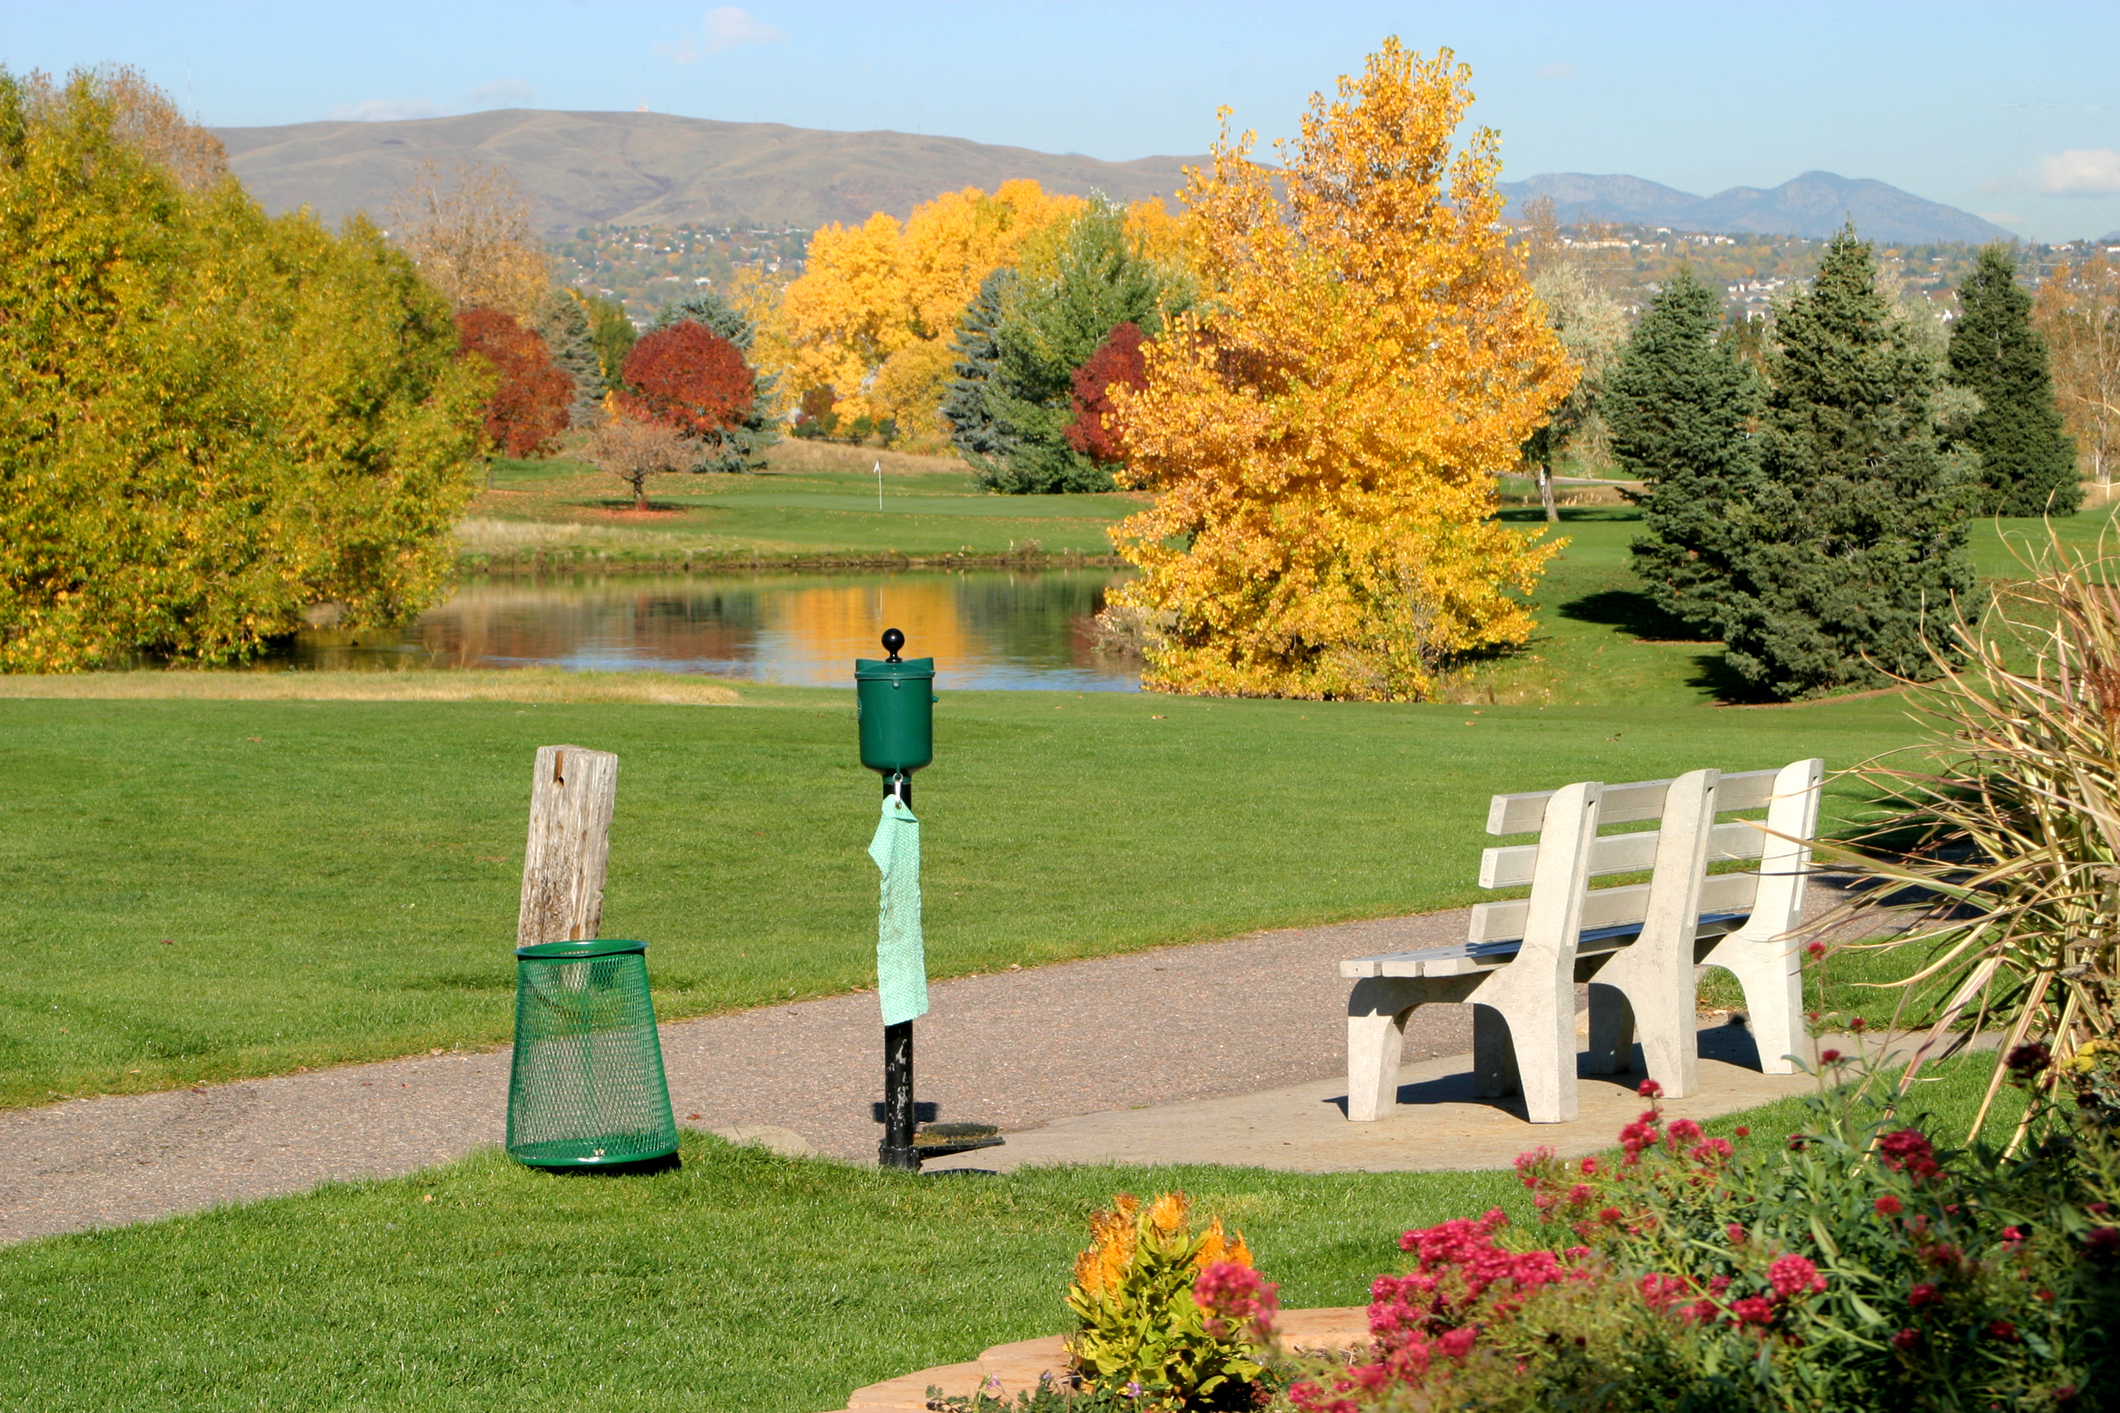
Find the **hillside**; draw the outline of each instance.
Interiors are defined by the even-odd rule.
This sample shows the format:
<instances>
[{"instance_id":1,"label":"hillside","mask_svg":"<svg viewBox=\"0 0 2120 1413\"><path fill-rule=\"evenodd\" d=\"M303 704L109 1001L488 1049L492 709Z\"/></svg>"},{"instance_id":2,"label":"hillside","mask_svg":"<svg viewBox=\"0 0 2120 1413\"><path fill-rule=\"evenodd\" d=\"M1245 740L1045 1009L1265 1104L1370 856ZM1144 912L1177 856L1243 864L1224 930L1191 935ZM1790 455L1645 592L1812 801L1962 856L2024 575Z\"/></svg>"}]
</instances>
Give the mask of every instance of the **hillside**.
<instances>
[{"instance_id":1,"label":"hillside","mask_svg":"<svg viewBox=\"0 0 2120 1413\"><path fill-rule=\"evenodd\" d=\"M1125 163L887 131L844 133L759 123L730 123L650 113L576 112L512 109L443 118L392 122L329 121L276 127L216 129L240 178L270 210L309 205L330 221L362 208L380 216L417 160L431 157L447 168L467 158L507 164L535 206L541 228L554 238L586 226L815 228L829 222L858 223L879 209L900 216L940 192L1027 176L1052 190L1080 193L1096 188L1121 201L1170 195L1183 183L1182 168L1205 158L1149 157ZM1851 213L1860 232L1880 239L1912 242L2008 240L2010 233L1979 218L1878 182L1813 171L1769 190L1738 187L1705 198L1626 175L1549 174L1501 184L1514 216L1531 196L1551 195L1563 224L1610 221L1684 229L1829 237Z\"/></svg>"},{"instance_id":2,"label":"hillside","mask_svg":"<svg viewBox=\"0 0 2120 1413\"><path fill-rule=\"evenodd\" d=\"M274 127L216 129L236 173L265 207L276 212L307 204L330 222L362 208L380 217L418 159L433 158L447 169L468 158L507 165L530 198L542 229L553 237L589 225L815 228L829 222L858 223L880 209L904 218L914 205L943 191L975 186L990 190L1008 178L1033 178L1051 190L1085 194L1094 187L1123 202L1176 192L1187 158L1153 157L1122 163L888 131L840 133L768 124L729 123L649 113L565 112L514 109L445 118L391 122L329 121Z\"/></svg>"},{"instance_id":3,"label":"hillside","mask_svg":"<svg viewBox=\"0 0 2120 1413\"><path fill-rule=\"evenodd\" d=\"M1756 232L1828 239L1851 215L1860 234L1878 240L1920 243L1945 241L1977 243L2015 239L2010 231L1971 214L1908 193L1873 179L1852 179L1813 170L1771 189L1735 187L1705 198L1627 175L1548 174L1499 185L1510 202L1509 215L1521 218L1523 202L1542 195L1553 198L1557 219L1564 225L1601 221L1668 227L1682 231Z\"/></svg>"}]
</instances>

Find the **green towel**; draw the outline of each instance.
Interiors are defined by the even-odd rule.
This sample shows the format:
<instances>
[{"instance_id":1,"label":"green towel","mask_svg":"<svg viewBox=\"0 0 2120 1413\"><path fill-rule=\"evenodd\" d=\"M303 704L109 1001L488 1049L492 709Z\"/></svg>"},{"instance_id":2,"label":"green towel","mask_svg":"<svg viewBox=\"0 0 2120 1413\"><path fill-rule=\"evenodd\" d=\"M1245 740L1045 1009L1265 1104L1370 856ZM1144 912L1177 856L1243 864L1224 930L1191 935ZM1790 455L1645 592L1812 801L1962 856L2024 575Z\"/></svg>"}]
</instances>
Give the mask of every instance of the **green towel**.
<instances>
[{"instance_id":1,"label":"green towel","mask_svg":"<svg viewBox=\"0 0 2120 1413\"><path fill-rule=\"evenodd\" d=\"M868 852L881 871L878 947L878 991L885 1026L909 1021L928 1012L928 1004L921 919L919 822L908 806L892 794L883 801L882 817Z\"/></svg>"}]
</instances>

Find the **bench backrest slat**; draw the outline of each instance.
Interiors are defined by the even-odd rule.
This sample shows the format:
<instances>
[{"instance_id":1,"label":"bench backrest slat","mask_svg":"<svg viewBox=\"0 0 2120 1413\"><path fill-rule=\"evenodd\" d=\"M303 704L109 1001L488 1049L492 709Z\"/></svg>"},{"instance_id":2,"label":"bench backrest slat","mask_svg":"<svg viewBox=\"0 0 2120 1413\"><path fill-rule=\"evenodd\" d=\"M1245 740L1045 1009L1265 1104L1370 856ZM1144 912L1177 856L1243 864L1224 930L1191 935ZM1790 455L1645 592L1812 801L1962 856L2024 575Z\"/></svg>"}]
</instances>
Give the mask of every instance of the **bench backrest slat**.
<instances>
[{"instance_id":1,"label":"bench backrest slat","mask_svg":"<svg viewBox=\"0 0 2120 1413\"><path fill-rule=\"evenodd\" d=\"M1586 929L1631 925L1646 920L1652 885L1644 884L1587 891L1583 897L1580 927ZM1518 899L1477 904L1472 910L1468 939L1474 945L1524 937L1530 900ZM1747 912L1753 907L1761 878L1755 873L1737 873L1711 876L1702 882L1698 905L1701 913Z\"/></svg>"},{"instance_id":2,"label":"bench backrest slat","mask_svg":"<svg viewBox=\"0 0 2120 1413\"><path fill-rule=\"evenodd\" d=\"M1661 818L1670 780L1605 785L1599 813L1600 824L1627 823ZM1533 832L1540 828L1552 790L1492 796L1486 832L1499 836ZM1718 788L1717 813L1764 809L1773 795L1778 769L1722 774Z\"/></svg>"},{"instance_id":3,"label":"bench backrest slat","mask_svg":"<svg viewBox=\"0 0 2120 1413\"><path fill-rule=\"evenodd\" d=\"M1589 872L1592 877L1643 871L1653 868L1661 831L1644 831L1599 837L1592 845ZM1538 850L1536 844L1487 848L1483 853L1479 883L1487 889L1530 884ZM1716 824L1710 833L1707 858L1710 863L1761 858L1768 835L1756 825L1741 820Z\"/></svg>"}]
</instances>

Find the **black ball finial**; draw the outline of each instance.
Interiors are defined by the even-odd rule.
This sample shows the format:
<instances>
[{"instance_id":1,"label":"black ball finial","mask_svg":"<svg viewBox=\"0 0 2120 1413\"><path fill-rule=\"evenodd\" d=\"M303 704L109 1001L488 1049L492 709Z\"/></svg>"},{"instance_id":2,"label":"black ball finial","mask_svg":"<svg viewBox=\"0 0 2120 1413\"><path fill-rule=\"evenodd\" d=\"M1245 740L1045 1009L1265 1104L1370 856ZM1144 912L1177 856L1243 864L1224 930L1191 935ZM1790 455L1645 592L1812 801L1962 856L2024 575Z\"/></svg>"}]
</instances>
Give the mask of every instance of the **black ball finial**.
<instances>
[{"instance_id":1,"label":"black ball finial","mask_svg":"<svg viewBox=\"0 0 2120 1413\"><path fill-rule=\"evenodd\" d=\"M889 655L887 660L891 662L901 662L899 651L905 643L905 635L898 628L890 628L885 631L881 638L882 645Z\"/></svg>"}]
</instances>

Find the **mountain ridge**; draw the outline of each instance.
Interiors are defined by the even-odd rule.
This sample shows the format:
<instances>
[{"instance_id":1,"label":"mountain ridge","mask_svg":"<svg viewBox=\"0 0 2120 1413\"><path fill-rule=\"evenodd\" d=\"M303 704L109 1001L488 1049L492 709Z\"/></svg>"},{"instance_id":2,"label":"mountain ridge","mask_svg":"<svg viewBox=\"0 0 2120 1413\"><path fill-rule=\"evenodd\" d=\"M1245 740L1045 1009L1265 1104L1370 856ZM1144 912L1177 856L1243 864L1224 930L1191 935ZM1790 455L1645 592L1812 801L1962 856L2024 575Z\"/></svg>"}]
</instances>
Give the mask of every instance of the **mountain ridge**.
<instances>
[{"instance_id":1,"label":"mountain ridge","mask_svg":"<svg viewBox=\"0 0 2120 1413\"><path fill-rule=\"evenodd\" d=\"M1972 243L2017 239L2011 231L1972 214L1904 192L1881 181L1812 170L1772 188L1732 187L1706 198L1627 175L1546 174L1497 186L1510 201L1505 213L1522 219L1524 202L1542 195L1553 198L1556 218L1564 225L1599 221L1660 226L1691 232L1728 231L1830 238L1850 217L1865 238L1911 242L1962 241Z\"/></svg>"},{"instance_id":2,"label":"mountain ridge","mask_svg":"<svg viewBox=\"0 0 2120 1413\"><path fill-rule=\"evenodd\" d=\"M307 205L329 222L363 209L380 218L418 160L431 158L447 169L466 159L504 163L516 175L547 237L598 224L812 228L831 222L858 224L879 210L899 217L941 192L1025 177L1054 191L1084 194L1095 188L1122 202L1173 194L1204 156L1155 156L1122 162L884 130L851 133L644 113L505 109L452 117L381 122L334 120L280 126L215 128L245 186L271 211ZM1545 174L1499 185L1517 218L1530 197L1551 195L1562 223L1618 221L1693 231L1728 230L1819 237L1831 235L1849 213L1868 237L1908 241L2011 239L2011 233L1980 218L1872 180L1812 171L1770 189L1735 187L1705 198L1629 175Z\"/></svg>"}]
</instances>

